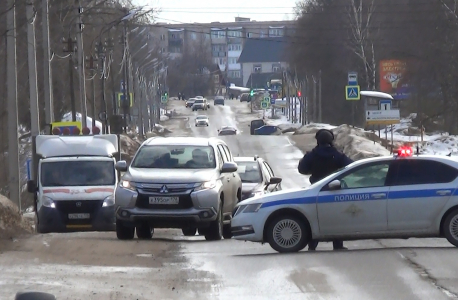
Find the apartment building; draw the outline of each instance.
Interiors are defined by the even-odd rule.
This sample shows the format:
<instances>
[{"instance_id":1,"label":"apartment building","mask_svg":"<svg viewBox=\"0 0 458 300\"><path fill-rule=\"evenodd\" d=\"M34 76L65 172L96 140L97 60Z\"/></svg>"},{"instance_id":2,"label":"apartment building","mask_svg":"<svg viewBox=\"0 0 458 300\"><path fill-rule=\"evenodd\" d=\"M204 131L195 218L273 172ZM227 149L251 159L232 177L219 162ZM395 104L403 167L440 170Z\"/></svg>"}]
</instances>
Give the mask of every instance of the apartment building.
<instances>
[{"instance_id":1,"label":"apartment building","mask_svg":"<svg viewBox=\"0 0 458 300\"><path fill-rule=\"evenodd\" d=\"M248 39L252 39L293 36L294 32L294 27L295 21L277 21L259 22L245 18L236 17L234 22L220 23L222 22L179 24L174 24L158 23L151 26L151 33L155 42L162 54L172 58L182 55L184 51L196 49L196 45L202 46L210 51L214 63L218 65L220 69L226 78L226 84L234 84L240 86L244 85L242 66L238 61ZM265 49L259 49L260 52Z\"/></svg>"}]
</instances>

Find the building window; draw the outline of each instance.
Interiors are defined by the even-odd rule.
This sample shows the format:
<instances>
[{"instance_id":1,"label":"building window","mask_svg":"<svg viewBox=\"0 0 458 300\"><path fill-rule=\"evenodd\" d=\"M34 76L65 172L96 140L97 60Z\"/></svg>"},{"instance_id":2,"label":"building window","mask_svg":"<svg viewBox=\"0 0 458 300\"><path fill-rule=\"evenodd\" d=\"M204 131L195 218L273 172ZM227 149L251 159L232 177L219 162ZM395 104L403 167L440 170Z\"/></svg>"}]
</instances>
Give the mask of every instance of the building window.
<instances>
[{"instance_id":1,"label":"building window","mask_svg":"<svg viewBox=\"0 0 458 300\"><path fill-rule=\"evenodd\" d=\"M225 52L225 46L223 45L212 45L212 51L215 52Z\"/></svg>"},{"instance_id":2,"label":"building window","mask_svg":"<svg viewBox=\"0 0 458 300\"><path fill-rule=\"evenodd\" d=\"M285 30L281 29L275 28L277 29L269 29L269 37L282 37L284 35L284 31Z\"/></svg>"},{"instance_id":3,"label":"building window","mask_svg":"<svg viewBox=\"0 0 458 300\"><path fill-rule=\"evenodd\" d=\"M266 37L266 33L267 35L266 31L262 30L260 32L260 37L262 38Z\"/></svg>"},{"instance_id":4,"label":"building window","mask_svg":"<svg viewBox=\"0 0 458 300\"><path fill-rule=\"evenodd\" d=\"M231 78L241 78L241 71L229 71L228 73L228 77Z\"/></svg>"},{"instance_id":5,"label":"building window","mask_svg":"<svg viewBox=\"0 0 458 300\"><path fill-rule=\"evenodd\" d=\"M253 68L253 72L256 73L261 73L262 69L261 65L254 65Z\"/></svg>"},{"instance_id":6,"label":"building window","mask_svg":"<svg viewBox=\"0 0 458 300\"><path fill-rule=\"evenodd\" d=\"M272 72L279 73L277 72L281 72L281 65L279 64L273 64L272 67Z\"/></svg>"},{"instance_id":7,"label":"building window","mask_svg":"<svg viewBox=\"0 0 458 300\"><path fill-rule=\"evenodd\" d=\"M247 32L246 35L247 38L251 38L253 35L253 33L249 32Z\"/></svg>"},{"instance_id":8,"label":"building window","mask_svg":"<svg viewBox=\"0 0 458 300\"><path fill-rule=\"evenodd\" d=\"M242 32L240 31L228 31L227 34L228 37L231 38L235 38L242 37Z\"/></svg>"},{"instance_id":9,"label":"building window","mask_svg":"<svg viewBox=\"0 0 458 300\"><path fill-rule=\"evenodd\" d=\"M226 36L226 31L221 30L219 31L212 31L211 33L211 37L212 39L225 38Z\"/></svg>"},{"instance_id":10,"label":"building window","mask_svg":"<svg viewBox=\"0 0 458 300\"><path fill-rule=\"evenodd\" d=\"M165 40L165 34L162 34L160 38L161 40Z\"/></svg>"},{"instance_id":11,"label":"building window","mask_svg":"<svg viewBox=\"0 0 458 300\"><path fill-rule=\"evenodd\" d=\"M242 45L240 44L229 44L228 47L228 51L241 51L242 49Z\"/></svg>"},{"instance_id":12,"label":"building window","mask_svg":"<svg viewBox=\"0 0 458 300\"><path fill-rule=\"evenodd\" d=\"M192 40L196 40L197 38L197 34L194 32L191 33L191 38Z\"/></svg>"},{"instance_id":13,"label":"building window","mask_svg":"<svg viewBox=\"0 0 458 300\"><path fill-rule=\"evenodd\" d=\"M231 64L237 64L237 58L235 57L229 57L228 59L228 63Z\"/></svg>"},{"instance_id":14,"label":"building window","mask_svg":"<svg viewBox=\"0 0 458 300\"><path fill-rule=\"evenodd\" d=\"M182 51L181 52L181 47L169 47L169 52L172 53L181 53Z\"/></svg>"}]
</instances>

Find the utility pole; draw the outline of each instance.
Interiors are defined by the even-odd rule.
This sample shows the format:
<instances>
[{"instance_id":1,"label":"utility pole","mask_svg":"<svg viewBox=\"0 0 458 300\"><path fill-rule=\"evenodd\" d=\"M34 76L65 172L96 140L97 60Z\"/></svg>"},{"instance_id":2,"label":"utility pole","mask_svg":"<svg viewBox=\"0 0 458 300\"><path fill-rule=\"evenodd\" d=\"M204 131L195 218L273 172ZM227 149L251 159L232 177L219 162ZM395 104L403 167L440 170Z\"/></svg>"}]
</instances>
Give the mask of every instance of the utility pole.
<instances>
[{"instance_id":1,"label":"utility pole","mask_svg":"<svg viewBox=\"0 0 458 300\"><path fill-rule=\"evenodd\" d=\"M48 0L42 0L42 21L43 49L44 81L44 86L45 118L46 124L51 124L54 120L53 96L52 81L52 76L51 61L50 50L49 27L49 19L48 4Z\"/></svg>"},{"instance_id":2,"label":"utility pole","mask_svg":"<svg viewBox=\"0 0 458 300\"><path fill-rule=\"evenodd\" d=\"M316 81L314 76L312 74L313 92L313 122L316 123L318 122L317 118L318 114L317 101L317 81Z\"/></svg>"},{"instance_id":3,"label":"utility pole","mask_svg":"<svg viewBox=\"0 0 458 300\"><path fill-rule=\"evenodd\" d=\"M18 128L17 86L17 74L16 39L15 0L8 0L7 5L8 9L7 14L7 78L7 106L8 150L8 179L9 199L14 202L16 202L21 211L20 190L19 165Z\"/></svg>"},{"instance_id":4,"label":"utility pole","mask_svg":"<svg viewBox=\"0 0 458 300\"><path fill-rule=\"evenodd\" d=\"M321 124L322 122L322 73L320 69L319 74L319 107L319 115L318 119Z\"/></svg>"},{"instance_id":5,"label":"utility pole","mask_svg":"<svg viewBox=\"0 0 458 300\"><path fill-rule=\"evenodd\" d=\"M128 62L127 64L128 58L127 60L128 52L127 54L128 48L127 25L126 21L124 21L123 32L123 78L124 86L123 90L124 96L124 101L121 101L121 105L123 109L124 125L124 132L127 133L127 118L128 110L130 107L130 100L129 87L128 76L129 78L128 71Z\"/></svg>"},{"instance_id":6,"label":"utility pole","mask_svg":"<svg viewBox=\"0 0 458 300\"><path fill-rule=\"evenodd\" d=\"M86 58L87 62L87 69L92 72L91 73L92 81L91 79L92 99L93 97L92 106L92 128L96 127L96 114L97 116L96 109L96 102L95 81L97 65L95 63L96 58L95 57L91 55L91 56Z\"/></svg>"},{"instance_id":7,"label":"utility pole","mask_svg":"<svg viewBox=\"0 0 458 300\"><path fill-rule=\"evenodd\" d=\"M73 59L74 59L73 55L75 51L75 47L76 41L75 41L70 37L68 37L68 39L63 38L61 41L67 45L66 49L64 46L64 52L69 53L69 76L70 80L69 84L70 92L71 107L72 113L72 121L75 122L77 121L76 114L76 102L75 98L74 79L74 64Z\"/></svg>"},{"instance_id":8,"label":"utility pole","mask_svg":"<svg viewBox=\"0 0 458 300\"><path fill-rule=\"evenodd\" d=\"M36 153L35 141L36 137L40 132L40 128L38 104L38 92L37 88L38 84L37 79L36 45L35 34L35 28L36 12L34 9L34 4L33 0L29 0L26 4L27 31L28 53L29 88L30 100L31 133L32 139L32 153ZM38 160L35 155L32 154L31 159L32 166L30 170L31 179L35 181L38 168Z\"/></svg>"},{"instance_id":9,"label":"utility pole","mask_svg":"<svg viewBox=\"0 0 458 300\"><path fill-rule=\"evenodd\" d=\"M29 82L30 103L31 125L31 132L32 136L36 136L40 133L39 122L38 97L37 85L38 87L37 78L36 49L35 32L35 23L36 12L33 5L33 0L28 0L26 6L27 24L28 60ZM34 176L32 173L32 179Z\"/></svg>"},{"instance_id":10,"label":"utility pole","mask_svg":"<svg viewBox=\"0 0 458 300\"><path fill-rule=\"evenodd\" d=\"M79 76L79 85L81 106L82 128L87 127L87 108L86 97L85 74L84 59L83 36L83 27L84 27L82 19L83 8L81 7L80 0L75 0L78 7L77 10L78 16L77 25L76 23L77 29L77 53Z\"/></svg>"},{"instance_id":11,"label":"utility pole","mask_svg":"<svg viewBox=\"0 0 458 300\"><path fill-rule=\"evenodd\" d=\"M95 49L100 60L100 71L101 77L102 99L102 108L104 112L103 115L104 115L103 126L103 133L108 133L108 126L107 122L108 116L108 107L106 99L105 88L105 82L107 74L106 73L106 56L107 48L111 46L111 44L109 44L109 39L105 39L105 41L102 45L102 42L96 42L96 49Z\"/></svg>"}]
</instances>

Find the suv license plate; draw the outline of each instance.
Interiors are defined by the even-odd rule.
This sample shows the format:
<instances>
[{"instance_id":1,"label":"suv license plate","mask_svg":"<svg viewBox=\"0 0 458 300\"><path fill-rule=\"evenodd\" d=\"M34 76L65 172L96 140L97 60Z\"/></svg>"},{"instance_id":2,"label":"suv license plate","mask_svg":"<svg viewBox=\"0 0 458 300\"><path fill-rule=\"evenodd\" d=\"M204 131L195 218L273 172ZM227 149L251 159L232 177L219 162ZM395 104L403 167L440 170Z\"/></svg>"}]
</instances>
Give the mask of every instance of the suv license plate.
<instances>
[{"instance_id":1,"label":"suv license plate","mask_svg":"<svg viewBox=\"0 0 458 300\"><path fill-rule=\"evenodd\" d=\"M73 214L68 214L68 218L71 219L90 219L90 214L88 213L75 213Z\"/></svg>"},{"instance_id":2,"label":"suv license plate","mask_svg":"<svg viewBox=\"0 0 458 300\"><path fill-rule=\"evenodd\" d=\"M149 204L159 204L174 205L179 204L179 197L149 197Z\"/></svg>"}]
</instances>

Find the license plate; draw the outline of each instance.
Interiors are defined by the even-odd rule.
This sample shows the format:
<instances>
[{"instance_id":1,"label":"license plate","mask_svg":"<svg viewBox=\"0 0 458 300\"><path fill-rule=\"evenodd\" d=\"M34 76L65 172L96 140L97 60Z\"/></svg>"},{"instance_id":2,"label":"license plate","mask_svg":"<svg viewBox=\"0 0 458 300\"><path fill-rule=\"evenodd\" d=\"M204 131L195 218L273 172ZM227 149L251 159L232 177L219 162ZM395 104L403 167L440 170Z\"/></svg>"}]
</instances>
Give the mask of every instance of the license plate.
<instances>
[{"instance_id":1,"label":"license plate","mask_svg":"<svg viewBox=\"0 0 458 300\"><path fill-rule=\"evenodd\" d=\"M68 218L71 219L90 219L90 214L88 213L75 213L73 214L68 214Z\"/></svg>"},{"instance_id":2,"label":"license plate","mask_svg":"<svg viewBox=\"0 0 458 300\"><path fill-rule=\"evenodd\" d=\"M174 205L179 204L179 197L149 197L149 204L159 204Z\"/></svg>"}]
</instances>

